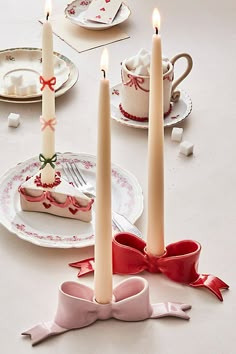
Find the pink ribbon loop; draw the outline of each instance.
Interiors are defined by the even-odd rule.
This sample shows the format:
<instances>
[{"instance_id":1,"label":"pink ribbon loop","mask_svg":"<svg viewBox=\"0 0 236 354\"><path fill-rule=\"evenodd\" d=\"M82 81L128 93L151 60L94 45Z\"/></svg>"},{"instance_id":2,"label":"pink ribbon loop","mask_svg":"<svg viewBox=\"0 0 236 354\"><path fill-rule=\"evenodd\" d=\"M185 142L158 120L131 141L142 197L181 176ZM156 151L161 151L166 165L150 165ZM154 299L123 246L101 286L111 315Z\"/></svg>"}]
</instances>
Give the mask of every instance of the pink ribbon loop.
<instances>
[{"instance_id":1,"label":"pink ribbon loop","mask_svg":"<svg viewBox=\"0 0 236 354\"><path fill-rule=\"evenodd\" d=\"M146 244L143 240L132 234L128 233L119 233L114 236L112 244L113 254L113 274L137 274L146 271L153 273L161 273L165 275L170 279L176 282L188 285L194 287L203 287L209 290L221 301L224 301L220 290L230 288L227 284L217 277L213 275L198 273L198 265L201 248L201 246L198 242L191 240L184 240L173 243L167 246L165 254L161 257L154 257L147 254L145 250L146 248ZM71 263L70 266L80 268L80 272L77 276L81 276L91 272L94 270L94 262L92 258L79 262Z\"/></svg>"},{"instance_id":2,"label":"pink ribbon loop","mask_svg":"<svg viewBox=\"0 0 236 354\"><path fill-rule=\"evenodd\" d=\"M47 80L44 79L43 76L40 76L40 82L42 85L41 90L42 92L47 85L51 91L55 91L53 86L56 84L56 77L52 77L51 79Z\"/></svg>"},{"instance_id":3,"label":"pink ribbon loop","mask_svg":"<svg viewBox=\"0 0 236 354\"><path fill-rule=\"evenodd\" d=\"M51 118L53 119L45 120L41 115L40 120L40 121L42 125L41 131L44 131L47 127L51 129L53 131L55 131L55 128L54 128L57 123L56 118Z\"/></svg>"},{"instance_id":4,"label":"pink ribbon loop","mask_svg":"<svg viewBox=\"0 0 236 354\"><path fill-rule=\"evenodd\" d=\"M172 302L166 302L154 304L150 303L148 282L144 279L139 277L133 277L123 281L116 286L113 291L113 302L106 304L99 304L94 299L94 293L92 289L82 284L74 282L66 282L62 284L59 290L59 297L56 315L53 321L43 322L22 333L24 335L29 335L32 341L32 345L36 345L51 336L56 335L74 329L82 328L92 324L98 320L104 320L112 318L122 321L141 321L149 318L156 319L169 316L187 320L190 317L184 312L192 307L190 305Z\"/></svg>"}]
</instances>

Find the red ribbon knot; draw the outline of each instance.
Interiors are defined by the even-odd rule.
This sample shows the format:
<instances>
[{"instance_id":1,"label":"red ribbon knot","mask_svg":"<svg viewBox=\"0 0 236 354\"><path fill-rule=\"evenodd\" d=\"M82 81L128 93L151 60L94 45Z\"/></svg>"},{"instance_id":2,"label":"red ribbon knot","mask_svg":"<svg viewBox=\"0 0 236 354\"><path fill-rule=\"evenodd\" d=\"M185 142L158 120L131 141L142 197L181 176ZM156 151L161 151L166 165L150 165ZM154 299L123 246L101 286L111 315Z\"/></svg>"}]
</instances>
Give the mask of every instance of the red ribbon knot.
<instances>
[{"instance_id":1,"label":"red ribbon knot","mask_svg":"<svg viewBox=\"0 0 236 354\"><path fill-rule=\"evenodd\" d=\"M42 92L47 85L51 91L55 91L53 86L56 84L56 77L52 77L51 79L47 80L45 80L41 75L40 78L40 82L42 85L41 90Z\"/></svg>"},{"instance_id":2,"label":"red ribbon knot","mask_svg":"<svg viewBox=\"0 0 236 354\"><path fill-rule=\"evenodd\" d=\"M130 87L134 86L135 90L138 90L138 88L145 92L149 92L149 89L145 89L140 85L144 83L144 78L134 76L130 74L127 75L127 76L129 79L130 80L126 83L123 82L124 86L128 86Z\"/></svg>"},{"instance_id":3,"label":"red ribbon knot","mask_svg":"<svg viewBox=\"0 0 236 354\"><path fill-rule=\"evenodd\" d=\"M154 256L147 253L146 252L147 268L146 270L151 273L161 273L161 271L159 267L159 261L160 257Z\"/></svg>"}]
</instances>

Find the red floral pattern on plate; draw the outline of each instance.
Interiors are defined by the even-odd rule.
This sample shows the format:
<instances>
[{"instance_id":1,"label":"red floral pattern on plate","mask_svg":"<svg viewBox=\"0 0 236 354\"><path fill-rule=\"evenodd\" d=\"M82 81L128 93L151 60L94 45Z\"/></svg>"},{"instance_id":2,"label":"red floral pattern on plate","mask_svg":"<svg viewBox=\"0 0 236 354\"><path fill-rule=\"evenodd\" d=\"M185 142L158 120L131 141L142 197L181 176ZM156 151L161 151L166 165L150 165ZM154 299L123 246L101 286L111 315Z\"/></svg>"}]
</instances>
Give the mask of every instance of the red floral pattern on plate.
<instances>
[{"instance_id":1,"label":"red floral pattern on plate","mask_svg":"<svg viewBox=\"0 0 236 354\"><path fill-rule=\"evenodd\" d=\"M89 6L92 0L84 0L82 1L81 1L79 5L82 6L86 6L87 8L88 4Z\"/></svg>"},{"instance_id":2,"label":"red floral pattern on plate","mask_svg":"<svg viewBox=\"0 0 236 354\"><path fill-rule=\"evenodd\" d=\"M19 224L12 222L12 226L16 228L18 230L26 234L27 236L36 238L40 240L48 240L56 242L67 242L65 243L74 242L80 242L86 240L91 240L95 237L94 236L93 234L83 238L75 235L73 236L65 237L57 235L40 235L34 232L28 231L26 227L28 227L27 226L23 224Z\"/></svg>"}]
</instances>

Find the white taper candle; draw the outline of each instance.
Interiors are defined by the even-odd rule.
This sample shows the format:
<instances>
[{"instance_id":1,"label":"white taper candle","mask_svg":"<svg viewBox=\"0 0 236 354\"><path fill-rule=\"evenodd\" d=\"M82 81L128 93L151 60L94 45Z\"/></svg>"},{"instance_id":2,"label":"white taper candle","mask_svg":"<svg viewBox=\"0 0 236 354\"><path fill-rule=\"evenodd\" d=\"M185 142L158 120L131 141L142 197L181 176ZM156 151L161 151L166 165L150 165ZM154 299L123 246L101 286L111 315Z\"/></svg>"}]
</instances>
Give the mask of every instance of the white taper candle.
<instances>
[{"instance_id":1,"label":"white taper candle","mask_svg":"<svg viewBox=\"0 0 236 354\"><path fill-rule=\"evenodd\" d=\"M148 153L148 205L147 228L147 252L152 255L160 256L163 255L165 247L164 242L164 167L163 148L164 136L163 113L163 82L162 59L161 37L158 32L160 27L160 18L158 10L156 8L153 13L153 26L156 32L153 36L152 41L151 63L150 72L150 88L149 111Z\"/></svg>"},{"instance_id":2,"label":"white taper candle","mask_svg":"<svg viewBox=\"0 0 236 354\"><path fill-rule=\"evenodd\" d=\"M54 129L52 124L45 123L54 120L55 123L55 97L54 86L55 82L54 73L54 66L53 43L53 36L52 27L49 18L51 10L51 4L50 0L46 0L45 8L46 16L46 20L43 24L42 37L42 75L41 80L45 83L42 83L42 118L42 153L45 158L51 158L55 153L55 138ZM54 182L55 178L55 171L49 163L41 171L41 179L42 183L50 184Z\"/></svg>"},{"instance_id":3,"label":"white taper candle","mask_svg":"<svg viewBox=\"0 0 236 354\"><path fill-rule=\"evenodd\" d=\"M111 143L110 122L111 118L110 111L110 102L109 81L106 77L108 65L108 54L106 49L104 49L101 59L101 69L104 75L100 82L99 106L98 111L98 129L97 152L96 187L96 203L95 230L95 298L97 302L103 304L111 302L112 298L112 231L111 198Z\"/></svg>"}]
</instances>

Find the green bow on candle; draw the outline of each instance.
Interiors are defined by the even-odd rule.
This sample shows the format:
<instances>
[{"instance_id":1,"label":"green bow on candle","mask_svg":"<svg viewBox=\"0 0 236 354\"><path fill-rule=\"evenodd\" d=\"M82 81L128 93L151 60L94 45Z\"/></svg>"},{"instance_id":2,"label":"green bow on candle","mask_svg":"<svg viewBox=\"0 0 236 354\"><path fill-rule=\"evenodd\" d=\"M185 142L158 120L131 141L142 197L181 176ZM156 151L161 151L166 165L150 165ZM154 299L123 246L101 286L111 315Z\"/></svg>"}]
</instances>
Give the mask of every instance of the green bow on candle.
<instances>
[{"instance_id":1,"label":"green bow on candle","mask_svg":"<svg viewBox=\"0 0 236 354\"><path fill-rule=\"evenodd\" d=\"M48 164L50 164L53 169L55 168L55 163L57 160L57 155L55 154L50 158L45 158L45 156L44 155L40 153L39 156L39 161L43 163L40 169L42 169Z\"/></svg>"}]
</instances>

